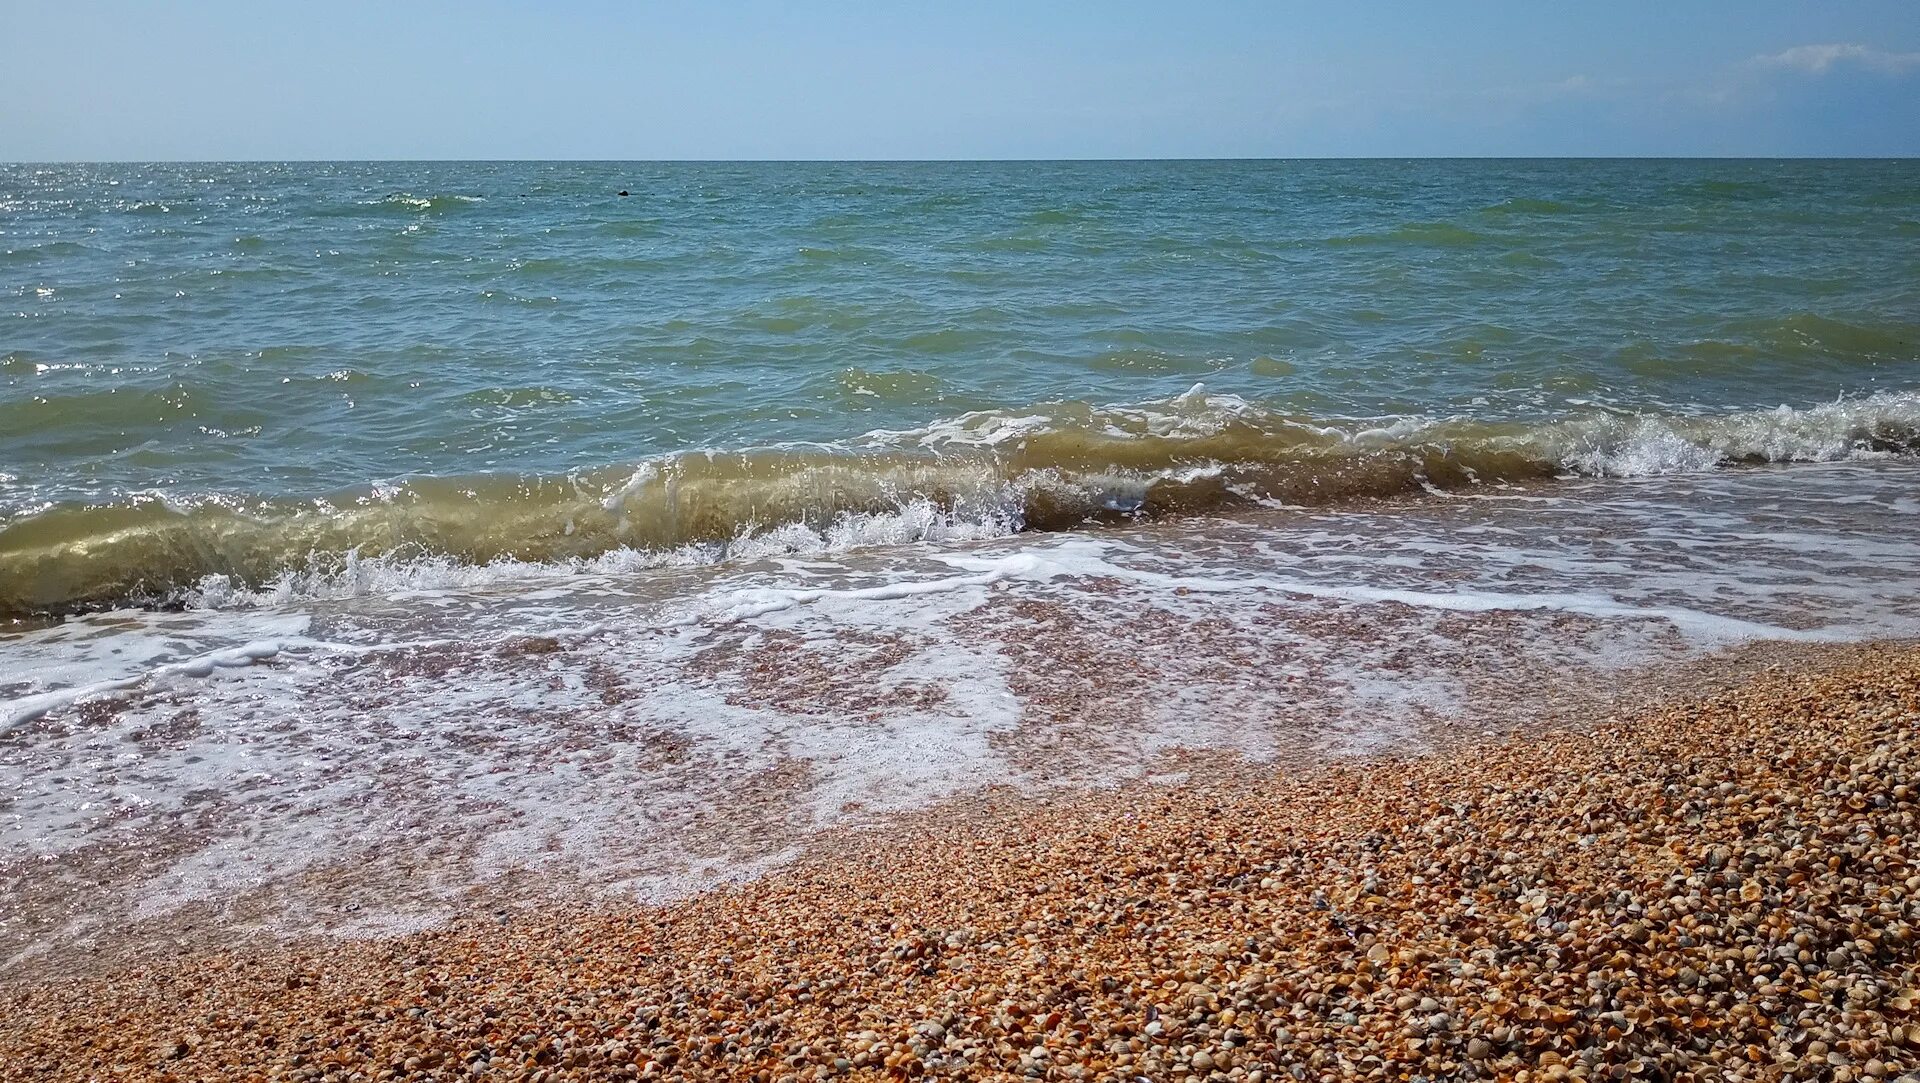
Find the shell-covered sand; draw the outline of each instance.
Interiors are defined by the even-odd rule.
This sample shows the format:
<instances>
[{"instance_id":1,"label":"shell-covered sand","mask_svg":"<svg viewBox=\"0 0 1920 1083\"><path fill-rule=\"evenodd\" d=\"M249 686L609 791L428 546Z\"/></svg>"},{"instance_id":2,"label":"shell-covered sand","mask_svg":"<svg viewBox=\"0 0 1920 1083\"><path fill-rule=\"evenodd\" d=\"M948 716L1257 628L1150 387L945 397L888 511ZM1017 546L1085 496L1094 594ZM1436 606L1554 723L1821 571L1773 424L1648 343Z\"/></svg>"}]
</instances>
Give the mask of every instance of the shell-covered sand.
<instances>
[{"instance_id":1,"label":"shell-covered sand","mask_svg":"<svg viewBox=\"0 0 1920 1083\"><path fill-rule=\"evenodd\" d=\"M918 817L757 881L665 907L486 917L403 939L172 957L104 978L18 988L0 997L0 1080L783 1079L914 1077L1090 1079L1897 1079L1920 1063L1920 873L1913 852L1920 798L1920 649L1887 647L1835 671L1771 674L1726 693L1593 728L1459 748L1422 759L1288 772L1227 771L1176 786L1134 786L1068 801L974 802Z\"/></svg>"}]
</instances>

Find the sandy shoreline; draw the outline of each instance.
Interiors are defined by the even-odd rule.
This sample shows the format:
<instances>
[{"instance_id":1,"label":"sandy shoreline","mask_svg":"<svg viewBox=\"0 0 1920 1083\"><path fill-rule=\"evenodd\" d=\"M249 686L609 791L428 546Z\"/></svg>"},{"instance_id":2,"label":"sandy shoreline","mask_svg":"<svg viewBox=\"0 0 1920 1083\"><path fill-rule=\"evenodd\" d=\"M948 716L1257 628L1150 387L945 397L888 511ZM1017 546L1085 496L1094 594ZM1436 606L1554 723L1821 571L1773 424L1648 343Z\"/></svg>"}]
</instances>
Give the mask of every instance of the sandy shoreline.
<instances>
[{"instance_id":1,"label":"sandy shoreline","mask_svg":"<svg viewBox=\"0 0 1920 1083\"><path fill-rule=\"evenodd\" d=\"M417 930L471 915L666 901L915 819L1083 800L1085 791L1189 777L1200 791L1359 757L1422 755L1497 736L1581 727L1644 708L1677 688L1696 694L1775 664L1829 667L1859 643L1920 634L1920 552L1911 545L1913 462L1775 471L1757 470L1520 490L1326 510L1289 509L958 545L862 548L825 560L576 577L519 588L100 617L8 642L11 672L52 688L82 672L146 675L125 691L49 712L0 735L0 985L111 972L153 955L262 950L290 937L357 938ZM175 677L148 673L146 663L258 642L286 647L252 666Z\"/></svg>"},{"instance_id":2,"label":"sandy shoreline","mask_svg":"<svg viewBox=\"0 0 1920 1083\"><path fill-rule=\"evenodd\" d=\"M864 835L756 882L657 908L482 916L407 938L182 954L100 977L13 988L0 1001L0 1075L7 1079L788 1078L886 1074L1050 1078L1679 1078L1896 1078L1920 1061L1919 871L1909 847L1920 802L1920 648L1888 644L1819 657L1701 701L1660 707L1630 721L1458 747L1415 759L1286 772L1196 759L1193 780L1036 803L986 795Z\"/></svg>"},{"instance_id":3,"label":"sandy shoreline","mask_svg":"<svg viewBox=\"0 0 1920 1083\"><path fill-rule=\"evenodd\" d=\"M1212 800L1338 763L1432 755L1473 743L1588 727L1649 709L1682 689L1699 696L1780 668L1823 673L1888 646L1753 642L1712 654L1614 670L1555 669L1533 658L1494 663L1485 650L1430 665L1454 665L1472 694L1470 710L1435 714L1406 731L1380 722L1355 749L1313 716L1328 707L1286 677L1265 699L1196 723L1185 743L1150 751L1123 747L1145 724L1141 710L1166 694L1165 675L1143 681L1138 665L1054 633L1033 663L1049 666L1054 679L1017 684L1025 720L1018 730L993 738L1019 772L1008 777L983 776L958 794L899 807L841 806L823 823L807 792L818 764L793 759L735 784L725 802L658 824L641 817L600 855L558 852L550 860L484 875L476 873L468 808L429 805L357 860L320 862L256 885L240 880L181 900L153 878L209 843L191 822L53 859L0 861L0 991L56 979L98 977L174 956L275 951L307 939L321 952L339 941L403 935L477 915L553 914L674 901L799 862L856 859L891 834L910 834L950 820L1014 831L1060 807L1101 801L1122 812L1173 788L1191 800ZM822 661L833 642L793 651L773 637L755 656L753 702L786 714L831 720L869 706L881 693L855 654ZM1241 674L1273 671L1232 639L1209 634L1141 645L1152 656L1227 657ZM684 855L644 880L625 879L664 839ZM1226 731L1258 721L1268 746L1251 755ZM682 761L668 766L697 785L709 763ZM607 739L658 745L661 736L615 731ZM539 772L545 760L532 756L514 764L516 771ZM253 866L258 846L242 845L240 870ZM1263 701L1271 717L1246 718ZM605 798L614 805L631 798L617 790Z\"/></svg>"}]
</instances>

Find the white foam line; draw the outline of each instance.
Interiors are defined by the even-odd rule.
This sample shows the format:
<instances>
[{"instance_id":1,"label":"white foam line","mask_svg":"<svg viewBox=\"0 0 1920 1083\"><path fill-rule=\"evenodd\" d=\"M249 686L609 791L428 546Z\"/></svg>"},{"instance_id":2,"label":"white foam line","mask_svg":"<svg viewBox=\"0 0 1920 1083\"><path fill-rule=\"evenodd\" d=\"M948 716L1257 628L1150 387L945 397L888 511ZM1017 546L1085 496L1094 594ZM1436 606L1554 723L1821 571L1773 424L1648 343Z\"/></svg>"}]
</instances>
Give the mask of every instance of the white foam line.
<instances>
[{"instance_id":1,"label":"white foam line","mask_svg":"<svg viewBox=\"0 0 1920 1083\"><path fill-rule=\"evenodd\" d=\"M1110 577L1172 591L1182 589L1195 593L1274 592L1365 603L1393 602L1420 608L1465 612L1560 610L1600 618L1653 618L1665 620L1682 629L1727 639L1775 639L1817 642L1837 642L1851 638L1844 633L1824 629L1798 630L1676 607L1645 607L1629 605L1605 594L1472 592L1433 592L1262 578L1226 579L1169 575L1117 565L1098 556L1096 544L1073 540L1060 545L1055 551L1073 557L1071 564L1033 559L1032 564L1050 568L1049 576ZM952 566L965 567L974 562L963 557L941 558Z\"/></svg>"},{"instance_id":2,"label":"white foam line","mask_svg":"<svg viewBox=\"0 0 1920 1083\"><path fill-rule=\"evenodd\" d=\"M998 560L987 571L932 580L850 589L815 588L801 589L763 588L732 591L712 601L720 609L693 613L652 626L656 632L707 624L731 624L825 600L867 601L894 600L985 586L1016 576L1044 578L1071 573L1064 567L1025 554ZM292 650L315 650L364 656L413 649L429 649L472 641L446 638L358 645L298 636L223 649L180 662L160 665L139 674L20 697L0 705L0 733L82 699L128 691L154 679L174 675L205 678L217 668L241 667ZM585 638L600 629L596 626L565 633L569 638ZM1047 570L1048 575L1034 576L1032 572Z\"/></svg>"},{"instance_id":3,"label":"white foam line","mask_svg":"<svg viewBox=\"0 0 1920 1083\"><path fill-rule=\"evenodd\" d=\"M1061 543L1052 550L1066 560L1052 560L1030 553L990 561L953 554L937 558L950 566L977 572L927 581L854 589L760 589L736 591L726 597L736 600L716 614L691 614L669 623L666 627L686 627L706 622L733 623L823 600L889 600L989 585L1011 578L1034 579L1110 577L1171 591L1183 589L1196 593L1272 592L1373 604L1391 602L1421 608L1461 612L1558 610L1604 619L1661 619L1685 631L1728 640L1771 639L1834 643L1851 638L1844 633L1822 629L1802 630L1725 617L1681 607L1633 606L1606 594L1474 592L1434 592L1263 578L1231 579L1169 575L1117 565L1099 556L1100 544L1078 539Z\"/></svg>"},{"instance_id":4,"label":"white foam line","mask_svg":"<svg viewBox=\"0 0 1920 1083\"><path fill-rule=\"evenodd\" d=\"M707 622L730 624L824 600L868 601L873 600L893 600L990 585L1014 577L1045 579L1071 573L1069 569L1028 553L991 562L984 571L974 574L864 588L843 589L823 588L760 588L733 591L722 597L734 601L717 613L688 615L669 622L663 628L687 627ZM1031 574L1045 570L1045 575Z\"/></svg>"},{"instance_id":5,"label":"white foam line","mask_svg":"<svg viewBox=\"0 0 1920 1083\"><path fill-rule=\"evenodd\" d=\"M710 599L701 610L651 626L655 632L709 624L732 624L826 600L849 601L895 600L986 586L1013 578L1033 580L1109 577L1166 590L1216 594L1258 591L1366 603L1391 602L1421 608L1461 612L1557 610L1605 619L1660 619L1682 630L1722 640L1772 639L1832 643L1850 638L1846 633L1825 629L1792 629L1677 607L1634 607L1606 594L1473 592L1434 592L1263 578L1230 579L1170 575L1116 565L1099 554L1111 547L1086 539L1071 539L1051 548L1055 560L1031 552L989 560L954 554L936 558L970 574L860 588L758 588L735 590ZM203 677L220 668L242 667L294 648L363 655L442 647L468 641L449 638L361 645L297 637L255 642L156 667L141 674L20 697L0 704L0 733L81 699L129 690L151 679L172 675ZM586 638L598 627L574 631L568 638Z\"/></svg>"},{"instance_id":6,"label":"white foam line","mask_svg":"<svg viewBox=\"0 0 1920 1083\"><path fill-rule=\"evenodd\" d=\"M127 690L154 678L174 675L204 678L217 669L244 667L277 655L284 649L284 641L265 640L210 652L179 662L161 665L136 675L20 697L0 706L0 734L19 725L82 699Z\"/></svg>"},{"instance_id":7,"label":"white foam line","mask_svg":"<svg viewBox=\"0 0 1920 1083\"><path fill-rule=\"evenodd\" d=\"M472 641L443 638L367 644L354 644L300 637L281 641L283 649L306 649L357 655L368 655L418 649L432 649L460 643L472 643Z\"/></svg>"},{"instance_id":8,"label":"white foam line","mask_svg":"<svg viewBox=\"0 0 1920 1083\"><path fill-rule=\"evenodd\" d=\"M136 674L24 696L0 702L0 733L80 700L130 691L155 679L171 676L202 678L210 676L218 669L242 668L295 650L313 650L362 656L416 649L429 649L467 642L448 638L367 644L352 644L295 636L269 640L262 640L213 651L178 662L160 664Z\"/></svg>"}]
</instances>

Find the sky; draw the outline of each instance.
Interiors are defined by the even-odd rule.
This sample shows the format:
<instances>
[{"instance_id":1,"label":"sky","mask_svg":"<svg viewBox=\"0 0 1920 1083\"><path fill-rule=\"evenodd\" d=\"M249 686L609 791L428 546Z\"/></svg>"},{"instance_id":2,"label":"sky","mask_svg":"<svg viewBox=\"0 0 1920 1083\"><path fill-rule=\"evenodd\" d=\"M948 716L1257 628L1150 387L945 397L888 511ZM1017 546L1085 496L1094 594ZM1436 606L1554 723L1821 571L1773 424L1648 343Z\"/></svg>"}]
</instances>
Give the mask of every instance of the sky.
<instances>
[{"instance_id":1,"label":"sky","mask_svg":"<svg viewBox=\"0 0 1920 1083\"><path fill-rule=\"evenodd\" d=\"M1920 153L1920 3L1870 2L1455 3L1096 2L651 2L639 0L304 2L0 0L0 160L331 159L892 159L1467 156L1912 156Z\"/></svg>"}]
</instances>

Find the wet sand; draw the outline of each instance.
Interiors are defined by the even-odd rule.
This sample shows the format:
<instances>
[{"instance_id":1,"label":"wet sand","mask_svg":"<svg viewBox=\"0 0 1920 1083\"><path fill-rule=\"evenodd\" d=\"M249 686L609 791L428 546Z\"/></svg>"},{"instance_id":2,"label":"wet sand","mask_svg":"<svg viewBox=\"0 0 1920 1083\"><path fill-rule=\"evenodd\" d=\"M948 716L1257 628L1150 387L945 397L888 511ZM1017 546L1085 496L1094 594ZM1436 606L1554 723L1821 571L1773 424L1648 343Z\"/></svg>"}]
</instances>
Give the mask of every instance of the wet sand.
<instances>
[{"instance_id":1,"label":"wet sand","mask_svg":"<svg viewBox=\"0 0 1920 1083\"><path fill-rule=\"evenodd\" d=\"M0 1004L0 1076L9 1079L511 1079L945 1077L1088 1079L1470 1078L1897 1079L1920 1059L1920 873L1910 848L1920 804L1920 647L1887 645L1804 652L1736 687L1569 729L1459 744L1425 756L1304 768L1257 764L1219 753L1184 757L1185 781L1043 797L992 790L837 840L758 880L668 905L502 911L401 938L158 953L100 976L14 985Z\"/></svg>"}]
</instances>

